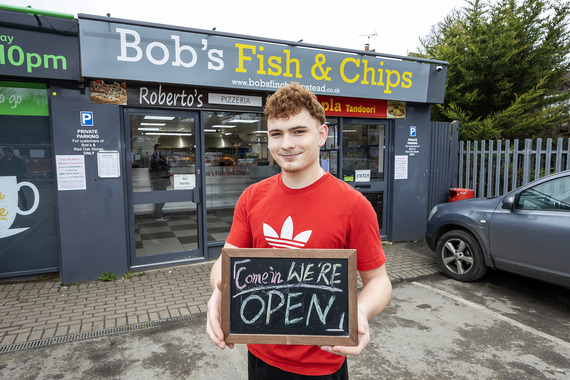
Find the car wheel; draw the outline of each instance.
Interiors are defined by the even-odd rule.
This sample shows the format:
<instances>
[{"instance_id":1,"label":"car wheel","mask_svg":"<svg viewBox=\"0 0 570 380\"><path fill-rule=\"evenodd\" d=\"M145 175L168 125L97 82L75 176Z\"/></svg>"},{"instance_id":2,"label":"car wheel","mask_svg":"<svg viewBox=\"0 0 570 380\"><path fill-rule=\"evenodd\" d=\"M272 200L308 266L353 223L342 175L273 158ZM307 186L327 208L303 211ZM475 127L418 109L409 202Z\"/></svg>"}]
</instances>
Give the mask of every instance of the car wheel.
<instances>
[{"instance_id":1,"label":"car wheel","mask_svg":"<svg viewBox=\"0 0 570 380\"><path fill-rule=\"evenodd\" d=\"M476 280L480 278L485 274L487 270L481 249L477 241L472 234L461 230L454 230L444 234L438 242L436 250L436 258L439 266L445 275L456 280L467 282Z\"/></svg>"}]
</instances>

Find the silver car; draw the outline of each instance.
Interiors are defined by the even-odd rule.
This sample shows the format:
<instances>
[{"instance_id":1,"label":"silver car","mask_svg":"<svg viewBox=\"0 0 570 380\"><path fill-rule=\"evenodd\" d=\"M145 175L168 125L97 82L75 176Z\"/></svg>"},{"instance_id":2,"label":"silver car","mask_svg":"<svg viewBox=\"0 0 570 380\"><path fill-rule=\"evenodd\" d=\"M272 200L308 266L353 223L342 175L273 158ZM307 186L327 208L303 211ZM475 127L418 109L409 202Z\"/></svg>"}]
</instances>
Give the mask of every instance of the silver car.
<instances>
[{"instance_id":1,"label":"silver car","mask_svg":"<svg viewBox=\"0 0 570 380\"><path fill-rule=\"evenodd\" d=\"M565 286L570 288L570 170L547 176L527 184L503 196L484 199L468 199L436 205L429 214L426 235L427 243L436 254L437 261L444 274L459 281L474 281L483 276L489 268L506 271Z\"/></svg>"}]
</instances>

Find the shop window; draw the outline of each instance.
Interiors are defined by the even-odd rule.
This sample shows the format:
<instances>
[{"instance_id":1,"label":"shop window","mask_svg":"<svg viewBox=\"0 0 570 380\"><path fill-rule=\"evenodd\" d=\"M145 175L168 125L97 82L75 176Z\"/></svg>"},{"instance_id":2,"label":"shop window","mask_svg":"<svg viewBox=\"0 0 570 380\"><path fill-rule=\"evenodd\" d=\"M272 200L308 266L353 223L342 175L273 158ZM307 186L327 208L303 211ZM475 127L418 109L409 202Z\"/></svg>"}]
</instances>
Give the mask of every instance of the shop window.
<instances>
[{"instance_id":1,"label":"shop window","mask_svg":"<svg viewBox=\"0 0 570 380\"><path fill-rule=\"evenodd\" d=\"M382 181L384 177L385 126L380 124L345 124L343 128L343 164L342 168L343 174L343 179L348 182L354 182L357 170L364 171L370 175L370 180Z\"/></svg>"},{"instance_id":2,"label":"shop window","mask_svg":"<svg viewBox=\"0 0 570 380\"><path fill-rule=\"evenodd\" d=\"M241 193L250 185L280 172L280 168L276 164L269 153L267 142L267 126L263 114L251 113L223 112L206 112L204 129L205 143L205 163L206 201L208 224L208 241L224 241L229 233L233 216L233 211Z\"/></svg>"},{"instance_id":3,"label":"shop window","mask_svg":"<svg viewBox=\"0 0 570 380\"><path fill-rule=\"evenodd\" d=\"M330 118L326 118L326 123L328 127L328 135L327 140L323 147L321 147L321 159L320 163L322 168L326 171L330 172L333 176L338 176L338 119L329 117Z\"/></svg>"},{"instance_id":4,"label":"shop window","mask_svg":"<svg viewBox=\"0 0 570 380\"><path fill-rule=\"evenodd\" d=\"M59 270L59 264L53 166L53 152L51 142L49 116L7 115L5 111L12 112L14 110L5 110L0 103L0 256L1 260L0 277L38 273ZM27 105L24 99L20 98L20 104L30 108L26 110L23 106L21 113L34 113L35 109L30 100ZM9 100L11 87L0 87L0 99ZM45 88L39 92L40 103L45 97L45 108L47 112L47 95Z\"/></svg>"}]
</instances>

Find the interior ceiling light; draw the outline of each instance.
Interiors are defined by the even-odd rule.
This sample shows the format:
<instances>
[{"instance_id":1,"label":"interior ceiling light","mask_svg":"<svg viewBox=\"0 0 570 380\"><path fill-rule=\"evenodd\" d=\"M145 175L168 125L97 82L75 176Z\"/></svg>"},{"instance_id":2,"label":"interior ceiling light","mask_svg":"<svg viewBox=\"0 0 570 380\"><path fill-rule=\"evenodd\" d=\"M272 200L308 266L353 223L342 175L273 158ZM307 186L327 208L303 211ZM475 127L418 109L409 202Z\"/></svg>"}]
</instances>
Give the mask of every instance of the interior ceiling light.
<instances>
[{"instance_id":1,"label":"interior ceiling light","mask_svg":"<svg viewBox=\"0 0 570 380\"><path fill-rule=\"evenodd\" d=\"M144 122L140 123L140 125L155 126L164 126L167 124L165 123L147 123Z\"/></svg>"},{"instance_id":2,"label":"interior ceiling light","mask_svg":"<svg viewBox=\"0 0 570 380\"><path fill-rule=\"evenodd\" d=\"M269 132L265 131L254 131L251 133L262 134L266 134Z\"/></svg>"},{"instance_id":3,"label":"interior ceiling light","mask_svg":"<svg viewBox=\"0 0 570 380\"><path fill-rule=\"evenodd\" d=\"M228 129L238 127L235 125L213 125L212 128L224 128Z\"/></svg>"},{"instance_id":4,"label":"interior ceiling light","mask_svg":"<svg viewBox=\"0 0 570 380\"><path fill-rule=\"evenodd\" d=\"M160 128L152 127L141 127L143 128L138 128L139 131L160 131Z\"/></svg>"},{"instance_id":5,"label":"interior ceiling light","mask_svg":"<svg viewBox=\"0 0 570 380\"><path fill-rule=\"evenodd\" d=\"M193 134L189 133L163 133L147 132L146 135L158 135L162 136L166 135L175 136L190 136Z\"/></svg>"},{"instance_id":6,"label":"interior ceiling light","mask_svg":"<svg viewBox=\"0 0 570 380\"><path fill-rule=\"evenodd\" d=\"M233 120L228 120L228 122L233 123L256 123L260 121L258 120L249 120L235 119L231 119Z\"/></svg>"},{"instance_id":7,"label":"interior ceiling light","mask_svg":"<svg viewBox=\"0 0 570 380\"><path fill-rule=\"evenodd\" d=\"M143 119L150 120L172 120L176 117L164 116L152 116L148 115L143 117L145 118Z\"/></svg>"}]
</instances>

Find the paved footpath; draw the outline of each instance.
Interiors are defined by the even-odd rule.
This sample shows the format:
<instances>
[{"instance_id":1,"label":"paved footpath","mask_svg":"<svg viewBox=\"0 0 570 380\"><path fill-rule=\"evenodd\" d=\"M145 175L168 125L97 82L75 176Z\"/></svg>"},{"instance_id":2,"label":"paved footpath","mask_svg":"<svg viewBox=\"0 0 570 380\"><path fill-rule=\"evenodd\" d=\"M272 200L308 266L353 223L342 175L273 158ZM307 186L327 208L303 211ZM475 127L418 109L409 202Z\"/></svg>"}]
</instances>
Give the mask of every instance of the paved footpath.
<instances>
[{"instance_id":1,"label":"paved footpath","mask_svg":"<svg viewBox=\"0 0 570 380\"><path fill-rule=\"evenodd\" d=\"M57 278L24 282L14 280L0 282L0 353L35 347L136 330L171 321L176 321L207 312L206 304L210 296L209 273L214 261L146 271L140 275L134 273L132 278L121 278L111 282L95 281L62 286ZM435 261L434 255L424 242L384 243L387 260L387 272L394 283L440 272Z\"/></svg>"}]
</instances>

